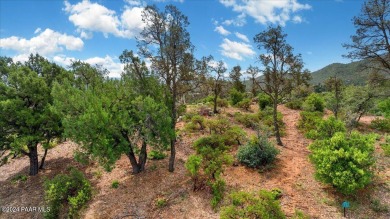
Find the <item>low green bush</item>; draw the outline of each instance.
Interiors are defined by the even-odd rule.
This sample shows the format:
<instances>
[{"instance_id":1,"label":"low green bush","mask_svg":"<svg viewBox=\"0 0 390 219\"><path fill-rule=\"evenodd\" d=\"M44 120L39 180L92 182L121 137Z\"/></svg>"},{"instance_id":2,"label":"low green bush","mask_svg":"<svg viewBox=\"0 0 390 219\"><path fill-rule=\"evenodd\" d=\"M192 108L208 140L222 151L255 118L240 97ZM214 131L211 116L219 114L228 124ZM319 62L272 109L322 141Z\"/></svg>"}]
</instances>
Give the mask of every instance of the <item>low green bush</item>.
<instances>
[{"instance_id":1,"label":"low green bush","mask_svg":"<svg viewBox=\"0 0 390 219\"><path fill-rule=\"evenodd\" d=\"M247 128L251 128L253 129L257 128L258 125L260 121L259 114L257 113L252 114L246 113L244 113L236 112L234 115L235 120L243 125Z\"/></svg>"},{"instance_id":2,"label":"low green bush","mask_svg":"<svg viewBox=\"0 0 390 219\"><path fill-rule=\"evenodd\" d=\"M261 136L252 139L247 145L239 147L237 154L237 157L240 162L249 167L254 168L265 166L273 162L279 152L277 148L266 138Z\"/></svg>"},{"instance_id":3,"label":"low green bush","mask_svg":"<svg viewBox=\"0 0 390 219\"><path fill-rule=\"evenodd\" d=\"M273 113L273 109L270 107L266 107L265 109L259 112L259 116L260 120L262 123L263 124L274 130L274 124ZM285 124L283 121L283 117L282 113L278 111L277 114L277 121L279 128L279 129L281 136L284 136L285 134ZM273 135L275 134L273 133L272 133Z\"/></svg>"},{"instance_id":4,"label":"low green bush","mask_svg":"<svg viewBox=\"0 0 390 219\"><path fill-rule=\"evenodd\" d=\"M286 218L281 209L279 201L275 199L275 194L266 190L262 190L256 193L241 192L234 192L229 195L229 205L222 207L220 214L220 219L243 218L257 218L280 219Z\"/></svg>"},{"instance_id":5,"label":"low green bush","mask_svg":"<svg viewBox=\"0 0 390 219\"><path fill-rule=\"evenodd\" d=\"M246 137L246 132L238 126L233 126L226 131L224 133L222 136L224 144L229 146L234 145L240 145L245 141Z\"/></svg>"},{"instance_id":6,"label":"low green bush","mask_svg":"<svg viewBox=\"0 0 390 219\"><path fill-rule=\"evenodd\" d=\"M185 115L187 108L188 107L184 104L180 105L179 105L177 109L177 114L178 116L182 116Z\"/></svg>"},{"instance_id":7,"label":"low green bush","mask_svg":"<svg viewBox=\"0 0 390 219\"><path fill-rule=\"evenodd\" d=\"M72 168L69 174L60 174L56 176L53 179L44 181L45 197L45 201L50 208L50 211L46 212L44 215L45 218L58 218L61 212L66 213L67 217L72 218L78 218L78 211L85 206L85 205L90 199L92 195L92 188L90 183L87 179L82 172L76 169ZM66 205L66 209L62 209L65 207Z\"/></svg>"},{"instance_id":8,"label":"low green bush","mask_svg":"<svg viewBox=\"0 0 390 219\"><path fill-rule=\"evenodd\" d=\"M214 182L211 182L210 184L212 195L213 196L211 200L211 204L214 210L218 205L222 200L223 200L226 187L226 184L224 180L222 179L218 179Z\"/></svg>"},{"instance_id":9,"label":"low green bush","mask_svg":"<svg viewBox=\"0 0 390 219\"><path fill-rule=\"evenodd\" d=\"M217 106L220 107L228 107L229 105L229 104L228 100L221 98L218 97L217 100Z\"/></svg>"},{"instance_id":10,"label":"low green bush","mask_svg":"<svg viewBox=\"0 0 390 219\"><path fill-rule=\"evenodd\" d=\"M388 98L378 103L378 107L381 112L386 118L390 118L390 98Z\"/></svg>"},{"instance_id":11,"label":"low green bush","mask_svg":"<svg viewBox=\"0 0 390 219\"><path fill-rule=\"evenodd\" d=\"M268 105L268 107L272 106L272 102L273 103L270 97L264 93L260 93L258 96L258 102L260 111L261 110L265 109Z\"/></svg>"},{"instance_id":12,"label":"low green bush","mask_svg":"<svg viewBox=\"0 0 390 219\"><path fill-rule=\"evenodd\" d=\"M372 121L370 127L371 125L371 128L381 131L386 132L390 132L390 118L380 119L381 118L376 118L376 119Z\"/></svg>"},{"instance_id":13,"label":"low green bush","mask_svg":"<svg viewBox=\"0 0 390 219\"><path fill-rule=\"evenodd\" d=\"M206 121L206 126L209 128L210 134L222 134L229 129L230 129L231 125L230 121L226 118L221 116L219 116L215 119L210 119Z\"/></svg>"},{"instance_id":14,"label":"low green bush","mask_svg":"<svg viewBox=\"0 0 390 219\"><path fill-rule=\"evenodd\" d=\"M118 180L114 180L111 185L111 187L116 189L117 188L119 187L119 183Z\"/></svg>"},{"instance_id":15,"label":"low green bush","mask_svg":"<svg viewBox=\"0 0 390 219\"><path fill-rule=\"evenodd\" d=\"M298 121L298 128L305 133L309 132L311 130L315 130L317 126L322 120L323 113L319 112L311 112L304 111L300 112L300 118Z\"/></svg>"},{"instance_id":16,"label":"low green bush","mask_svg":"<svg viewBox=\"0 0 390 219\"><path fill-rule=\"evenodd\" d=\"M152 160L161 160L165 158L166 158L167 155L164 153L160 151L154 150L150 151L148 154L148 158Z\"/></svg>"},{"instance_id":17,"label":"low green bush","mask_svg":"<svg viewBox=\"0 0 390 219\"><path fill-rule=\"evenodd\" d=\"M247 111L250 109L251 103L252 102L251 99L247 98L244 98L244 99L237 103L237 105L238 107L243 109Z\"/></svg>"},{"instance_id":18,"label":"low green bush","mask_svg":"<svg viewBox=\"0 0 390 219\"><path fill-rule=\"evenodd\" d=\"M390 135L385 135L385 142L380 144L382 145L381 146L384 152L385 156L390 156Z\"/></svg>"},{"instance_id":19,"label":"low green bush","mask_svg":"<svg viewBox=\"0 0 390 219\"><path fill-rule=\"evenodd\" d=\"M323 112L325 107L325 102L323 98L318 94L317 93L313 93L309 95L304 102L302 107L304 111L315 112L313 111Z\"/></svg>"},{"instance_id":20,"label":"low green bush","mask_svg":"<svg viewBox=\"0 0 390 219\"><path fill-rule=\"evenodd\" d=\"M297 110L301 110L302 109L303 101L299 99L294 99L296 100L292 100L286 103L285 106L291 109Z\"/></svg>"},{"instance_id":21,"label":"low green bush","mask_svg":"<svg viewBox=\"0 0 390 219\"><path fill-rule=\"evenodd\" d=\"M334 119L336 118L332 116L328 118L328 119L320 121L315 130L312 130L306 133L305 137L312 139L328 139L332 137L336 132L346 132L346 128L344 123L340 120Z\"/></svg>"},{"instance_id":22,"label":"low green bush","mask_svg":"<svg viewBox=\"0 0 390 219\"><path fill-rule=\"evenodd\" d=\"M314 164L316 170L315 174L316 178L325 183L328 183L332 185L338 190L344 194L350 194L364 187L371 182L372 174L371 168L375 162L373 154L375 138L371 135L362 135L357 132L352 132L349 136L345 133L338 132L329 139L319 140L314 141L309 147L312 152L310 156L311 160Z\"/></svg>"},{"instance_id":23,"label":"low green bush","mask_svg":"<svg viewBox=\"0 0 390 219\"><path fill-rule=\"evenodd\" d=\"M245 94L238 91L234 88L233 87L230 91L230 100L232 105L235 106L245 98Z\"/></svg>"}]
</instances>

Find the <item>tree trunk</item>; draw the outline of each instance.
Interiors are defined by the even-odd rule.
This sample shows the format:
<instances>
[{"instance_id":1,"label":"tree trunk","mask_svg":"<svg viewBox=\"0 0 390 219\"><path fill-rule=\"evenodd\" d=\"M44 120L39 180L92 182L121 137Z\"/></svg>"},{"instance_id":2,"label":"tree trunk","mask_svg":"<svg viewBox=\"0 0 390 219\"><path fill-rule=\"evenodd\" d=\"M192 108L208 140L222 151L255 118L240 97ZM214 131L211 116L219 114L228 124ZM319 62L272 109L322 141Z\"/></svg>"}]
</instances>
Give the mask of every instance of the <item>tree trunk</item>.
<instances>
[{"instance_id":1,"label":"tree trunk","mask_svg":"<svg viewBox=\"0 0 390 219\"><path fill-rule=\"evenodd\" d=\"M147 159L147 151L146 149L147 145L145 140L143 140L141 150L140 152L138 165L139 167L139 172L141 172L145 170L145 166Z\"/></svg>"},{"instance_id":2,"label":"tree trunk","mask_svg":"<svg viewBox=\"0 0 390 219\"><path fill-rule=\"evenodd\" d=\"M44 168L44 164L48 149L45 149L44 155L43 156L41 160L41 165L40 163L39 169L43 169Z\"/></svg>"},{"instance_id":3,"label":"tree trunk","mask_svg":"<svg viewBox=\"0 0 390 219\"><path fill-rule=\"evenodd\" d=\"M140 172L140 168L137 162L135 155L133 151L133 149L131 146L130 151L127 155L130 161L132 167L133 173L134 174L136 174Z\"/></svg>"},{"instance_id":4,"label":"tree trunk","mask_svg":"<svg viewBox=\"0 0 390 219\"><path fill-rule=\"evenodd\" d=\"M217 108L217 100L218 96L215 92L214 101L213 99L214 105L214 107L213 111L216 115L218 113Z\"/></svg>"},{"instance_id":5,"label":"tree trunk","mask_svg":"<svg viewBox=\"0 0 390 219\"><path fill-rule=\"evenodd\" d=\"M277 114L277 100L274 100L273 107L273 118L275 133L276 140L278 145L283 146L283 144L281 140L279 127L278 123Z\"/></svg>"},{"instance_id":6,"label":"tree trunk","mask_svg":"<svg viewBox=\"0 0 390 219\"><path fill-rule=\"evenodd\" d=\"M174 170L174 165L176 152L175 148L176 136L175 134L172 140L171 138L170 146L171 148L171 154L169 160L169 172L173 172ZM176 120L176 105L175 107L176 99L176 94L177 93L173 92L172 101L172 108L171 106L172 114L172 129L175 130Z\"/></svg>"},{"instance_id":7,"label":"tree trunk","mask_svg":"<svg viewBox=\"0 0 390 219\"><path fill-rule=\"evenodd\" d=\"M37 146L35 143L35 146L31 147L29 147L29 154L30 166L30 170L29 175L32 176L37 175L38 173L39 168L38 167L38 159Z\"/></svg>"}]
</instances>

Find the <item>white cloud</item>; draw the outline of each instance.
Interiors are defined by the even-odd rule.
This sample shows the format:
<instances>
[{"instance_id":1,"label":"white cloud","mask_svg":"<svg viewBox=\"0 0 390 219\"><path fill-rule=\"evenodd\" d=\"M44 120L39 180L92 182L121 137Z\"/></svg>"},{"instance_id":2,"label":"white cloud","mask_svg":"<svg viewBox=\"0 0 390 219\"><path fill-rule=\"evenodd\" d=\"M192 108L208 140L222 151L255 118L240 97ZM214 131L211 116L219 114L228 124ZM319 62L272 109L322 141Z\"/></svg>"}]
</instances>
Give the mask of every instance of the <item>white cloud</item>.
<instances>
[{"instance_id":1,"label":"white cloud","mask_svg":"<svg viewBox=\"0 0 390 219\"><path fill-rule=\"evenodd\" d=\"M76 37L65 34L60 33L47 28L42 32L38 35L30 39L13 36L6 38L0 38L0 48L12 50L16 51L20 53L28 53L26 54L34 53L38 53L42 55L47 55L52 54L63 51L64 49L69 50L80 50L84 47L84 43L81 38Z\"/></svg>"},{"instance_id":2,"label":"white cloud","mask_svg":"<svg viewBox=\"0 0 390 219\"><path fill-rule=\"evenodd\" d=\"M13 57L12 58L14 62L18 62L18 61L22 63L26 62L27 60L28 62L29 56L31 54L27 54L28 53L24 54L20 54Z\"/></svg>"},{"instance_id":3,"label":"white cloud","mask_svg":"<svg viewBox=\"0 0 390 219\"><path fill-rule=\"evenodd\" d=\"M223 56L238 60L243 60L243 57L250 57L256 54L255 53L253 50L251 45L244 43L232 41L228 39L225 38L220 46L222 48L221 53Z\"/></svg>"},{"instance_id":4,"label":"white cloud","mask_svg":"<svg viewBox=\"0 0 390 219\"><path fill-rule=\"evenodd\" d=\"M250 42L247 36L238 32L235 32L236 37L248 43Z\"/></svg>"},{"instance_id":5,"label":"white cloud","mask_svg":"<svg viewBox=\"0 0 390 219\"><path fill-rule=\"evenodd\" d=\"M93 37L93 33L91 32L81 31L80 36L81 38L86 39L91 39Z\"/></svg>"},{"instance_id":6,"label":"white cloud","mask_svg":"<svg viewBox=\"0 0 390 219\"><path fill-rule=\"evenodd\" d=\"M303 21L302 17L298 16L294 16L292 20L294 23L302 23Z\"/></svg>"},{"instance_id":7,"label":"white cloud","mask_svg":"<svg viewBox=\"0 0 390 219\"><path fill-rule=\"evenodd\" d=\"M230 26L228 25L233 25L239 27L244 26L246 23L246 14L244 13L242 13L239 15L234 19L226 20L222 22L225 25Z\"/></svg>"},{"instance_id":8,"label":"white cloud","mask_svg":"<svg viewBox=\"0 0 390 219\"><path fill-rule=\"evenodd\" d=\"M83 0L83 1L73 5L66 1L64 2L65 6L64 11L69 15L69 19L78 29L81 34L84 32L84 37L86 32L101 32L106 38L111 34L118 37L131 38L135 36L143 29L144 25L142 21L141 13L144 8L140 6L144 3L141 1L129 0L125 1L129 4L125 6L122 13L119 17L116 12L107 8L104 6L97 3L92 3L88 0Z\"/></svg>"},{"instance_id":9,"label":"white cloud","mask_svg":"<svg viewBox=\"0 0 390 219\"><path fill-rule=\"evenodd\" d=\"M34 32L34 34L36 34L40 32L41 32L41 28L37 28Z\"/></svg>"},{"instance_id":10,"label":"white cloud","mask_svg":"<svg viewBox=\"0 0 390 219\"><path fill-rule=\"evenodd\" d=\"M112 57L108 55L104 56L106 57L94 57L86 59L81 61L88 63L92 65L100 65L104 68L106 68L109 72L109 77L112 77L119 78L121 75L124 65L119 62L118 62L117 58ZM72 57L68 57L64 55L58 55L53 57L53 61L65 67L66 67L70 66L73 61L80 60Z\"/></svg>"},{"instance_id":11,"label":"white cloud","mask_svg":"<svg viewBox=\"0 0 390 219\"><path fill-rule=\"evenodd\" d=\"M208 62L208 65L211 67L216 68L218 66L219 62L215 60L212 60ZM228 68L228 64L227 63L223 61L223 66L226 68Z\"/></svg>"},{"instance_id":12,"label":"white cloud","mask_svg":"<svg viewBox=\"0 0 390 219\"><path fill-rule=\"evenodd\" d=\"M286 22L292 20L291 16L295 13L302 10L307 10L311 8L311 6L307 4L302 4L298 2L298 0L261 0L218 0L226 7L232 7L233 11L245 14L254 18L256 22L263 24L271 23L274 24L278 24L284 26ZM298 22L299 18L295 18L294 22ZM302 17L300 21L302 23Z\"/></svg>"},{"instance_id":13,"label":"white cloud","mask_svg":"<svg viewBox=\"0 0 390 219\"><path fill-rule=\"evenodd\" d=\"M215 31L222 35L226 36L230 34L231 33L227 30L223 28L225 27L221 26L217 26L214 30Z\"/></svg>"}]
</instances>

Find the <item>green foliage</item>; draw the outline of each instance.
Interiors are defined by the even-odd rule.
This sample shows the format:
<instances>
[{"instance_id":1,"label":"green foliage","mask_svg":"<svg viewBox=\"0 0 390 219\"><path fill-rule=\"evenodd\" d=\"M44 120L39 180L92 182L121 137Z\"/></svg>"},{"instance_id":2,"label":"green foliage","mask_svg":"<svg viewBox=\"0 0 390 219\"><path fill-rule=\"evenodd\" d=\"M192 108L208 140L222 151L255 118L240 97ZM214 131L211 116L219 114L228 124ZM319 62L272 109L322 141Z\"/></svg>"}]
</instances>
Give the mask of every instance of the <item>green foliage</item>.
<instances>
[{"instance_id":1,"label":"green foliage","mask_svg":"<svg viewBox=\"0 0 390 219\"><path fill-rule=\"evenodd\" d=\"M227 130L231 128L231 124L229 120L227 118L220 116L219 116L215 119L211 119L207 120L206 125L209 127L210 133L217 134L222 134L226 132Z\"/></svg>"},{"instance_id":2,"label":"green foliage","mask_svg":"<svg viewBox=\"0 0 390 219\"><path fill-rule=\"evenodd\" d=\"M331 139L317 140L310 145L310 149L312 152L311 159L316 168L316 177L321 181L332 185L341 192L345 194L350 194L357 190L362 188L371 182L372 175L371 168L374 163L374 158L373 156L375 139L371 136L362 135L353 131L349 137L344 133L337 132Z\"/></svg>"},{"instance_id":3,"label":"green foliage","mask_svg":"<svg viewBox=\"0 0 390 219\"><path fill-rule=\"evenodd\" d=\"M67 212L67 216L70 218L78 217L78 211L85 206L85 205L90 199L92 195L92 190L90 182L85 177L82 172L72 168L69 175L64 174L60 174L56 176L50 180L46 180L44 184L45 192L45 201L48 205L50 207L50 211L45 213L44 216L46 218L58 218L61 212ZM66 205L68 209L63 209Z\"/></svg>"},{"instance_id":4,"label":"green foliage","mask_svg":"<svg viewBox=\"0 0 390 219\"><path fill-rule=\"evenodd\" d=\"M379 109L386 118L390 118L390 98L388 98L378 103L378 107Z\"/></svg>"},{"instance_id":5,"label":"green foliage","mask_svg":"<svg viewBox=\"0 0 390 219\"><path fill-rule=\"evenodd\" d=\"M21 174L23 175L18 175L12 178L11 181L12 183L23 182L27 181L28 177L27 175Z\"/></svg>"},{"instance_id":6,"label":"green foliage","mask_svg":"<svg viewBox=\"0 0 390 219\"><path fill-rule=\"evenodd\" d=\"M388 205L384 204L381 203L380 200L376 199L372 199L370 203L370 207L373 211L381 213L379 212L389 212L389 208Z\"/></svg>"},{"instance_id":7,"label":"green foliage","mask_svg":"<svg viewBox=\"0 0 390 219\"><path fill-rule=\"evenodd\" d=\"M237 154L237 157L239 161L249 167L254 168L265 166L273 162L279 152L277 148L275 148L273 144L266 139L268 138L261 136L252 139L247 145L239 147Z\"/></svg>"},{"instance_id":8,"label":"green foliage","mask_svg":"<svg viewBox=\"0 0 390 219\"><path fill-rule=\"evenodd\" d=\"M247 98L242 99L239 103L238 101L237 105L238 107L243 109L247 111L250 109L251 101L251 99Z\"/></svg>"},{"instance_id":9,"label":"green foliage","mask_svg":"<svg viewBox=\"0 0 390 219\"><path fill-rule=\"evenodd\" d=\"M201 115L196 115L192 117L191 122L194 124L198 125L200 130L203 130L205 127L205 122L204 117L200 116Z\"/></svg>"},{"instance_id":10,"label":"green foliage","mask_svg":"<svg viewBox=\"0 0 390 219\"><path fill-rule=\"evenodd\" d=\"M274 129L273 110L271 107L266 107L265 109L259 112L259 117L262 123L263 124L273 130ZM279 128L281 136L285 135L285 124L283 121L283 116L281 112L277 112L277 121ZM273 132L272 134L274 134Z\"/></svg>"},{"instance_id":11,"label":"green foliage","mask_svg":"<svg viewBox=\"0 0 390 219\"><path fill-rule=\"evenodd\" d=\"M321 122L322 120L323 113L319 112L310 112L302 111L300 114L300 118L298 121L298 128L305 133L310 131L311 130L315 130L317 126L317 124Z\"/></svg>"},{"instance_id":12,"label":"green foliage","mask_svg":"<svg viewBox=\"0 0 390 219\"><path fill-rule=\"evenodd\" d=\"M264 93L260 93L258 96L258 100L259 108L260 110L264 110L267 106L272 106L272 102L273 103L270 97Z\"/></svg>"},{"instance_id":13,"label":"green foliage","mask_svg":"<svg viewBox=\"0 0 390 219\"><path fill-rule=\"evenodd\" d=\"M309 95L304 102L302 107L304 111L315 112L313 111L323 112L325 107L325 102L323 98L318 94L317 93L313 93Z\"/></svg>"},{"instance_id":14,"label":"green foliage","mask_svg":"<svg viewBox=\"0 0 390 219\"><path fill-rule=\"evenodd\" d=\"M167 155L164 153L160 151L155 150L151 150L148 154L148 158L152 160L160 160L164 159Z\"/></svg>"},{"instance_id":15,"label":"green foliage","mask_svg":"<svg viewBox=\"0 0 390 219\"><path fill-rule=\"evenodd\" d=\"M346 128L344 123L342 121L335 119L336 118L332 116L325 120L321 120L315 130L312 130L307 133L306 137L313 139L328 139L332 137L336 132L346 132Z\"/></svg>"},{"instance_id":16,"label":"green foliage","mask_svg":"<svg viewBox=\"0 0 390 219\"><path fill-rule=\"evenodd\" d=\"M211 204L212 206L214 210L223 199L226 187L226 185L225 181L221 179L217 179L215 182L211 182L210 184L212 195L213 196L211 202Z\"/></svg>"},{"instance_id":17,"label":"green foliage","mask_svg":"<svg viewBox=\"0 0 390 219\"><path fill-rule=\"evenodd\" d=\"M111 185L111 187L117 189L119 187L119 183L118 180L114 180Z\"/></svg>"},{"instance_id":18,"label":"green foliage","mask_svg":"<svg viewBox=\"0 0 390 219\"><path fill-rule=\"evenodd\" d=\"M53 104L53 98L50 93L55 82L61 82L70 78L70 74L63 68L53 63L38 55L31 55L25 64L15 64L10 59L8 63L0 62L0 68L2 69L0 81L0 150L10 150L12 155L32 153L36 153L38 144L42 144L49 142L53 139L61 137L63 132L61 117L52 106ZM37 175L38 167L38 163L37 156L34 155L29 158L35 160L30 160L30 175Z\"/></svg>"},{"instance_id":19,"label":"green foliage","mask_svg":"<svg viewBox=\"0 0 390 219\"><path fill-rule=\"evenodd\" d=\"M187 170L190 174L190 175L193 179L198 177L200 168L202 163L202 157L198 155L190 155L185 164L185 166Z\"/></svg>"},{"instance_id":20,"label":"green foliage","mask_svg":"<svg viewBox=\"0 0 390 219\"><path fill-rule=\"evenodd\" d=\"M234 115L235 120L243 125L248 128L253 128L253 129L257 128L260 121L259 114L252 114L236 112Z\"/></svg>"},{"instance_id":21,"label":"green foliage","mask_svg":"<svg viewBox=\"0 0 390 219\"><path fill-rule=\"evenodd\" d=\"M228 107L229 105L229 104L228 100L221 98L218 97L217 100L217 106L220 107Z\"/></svg>"},{"instance_id":22,"label":"green foliage","mask_svg":"<svg viewBox=\"0 0 390 219\"><path fill-rule=\"evenodd\" d=\"M221 208L220 219L241 218L260 218L277 219L281 219L285 218L285 217L281 209L279 201L275 200L275 195L271 192L264 190L262 190L257 193L238 192L234 192L230 194L230 204Z\"/></svg>"},{"instance_id":23,"label":"green foliage","mask_svg":"<svg viewBox=\"0 0 390 219\"><path fill-rule=\"evenodd\" d=\"M390 118L380 119L381 118L377 118L373 120L370 125L371 127L372 128L377 130L386 132L390 133Z\"/></svg>"},{"instance_id":24,"label":"green foliage","mask_svg":"<svg viewBox=\"0 0 390 219\"><path fill-rule=\"evenodd\" d=\"M182 116L186 113L187 107L187 105L183 104L181 105L179 105L177 109L177 116Z\"/></svg>"},{"instance_id":25,"label":"green foliage","mask_svg":"<svg viewBox=\"0 0 390 219\"><path fill-rule=\"evenodd\" d=\"M381 144L381 146L384 152L385 156L388 156L389 158L390 154L390 135L386 135L385 138L385 142Z\"/></svg>"},{"instance_id":26,"label":"green foliage","mask_svg":"<svg viewBox=\"0 0 390 219\"><path fill-rule=\"evenodd\" d=\"M246 132L238 126L232 126L232 127L225 131L222 137L224 144L228 146L235 145L241 145L244 140L246 139Z\"/></svg>"},{"instance_id":27,"label":"green foliage","mask_svg":"<svg viewBox=\"0 0 390 219\"><path fill-rule=\"evenodd\" d=\"M301 110L302 109L303 101L299 99L294 99L296 100L292 100L286 103L285 106L291 109L297 110Z\"/></svg>"},{"instance_id":28,"label":"green foliage","mask_svg":"<svg viewBox=\"0 0 390 219\"><path fill-rule=\"evenodd\" d=\"M233 106L235 106L244 99L245 95L244 93L238 91L234 88L233 87L230 91L230 100Z\"/></svg>"},{"instance_id":29,"label":"green foliage","mask_svg":"<svg viewBox=\"0 0 390 219\"><path fill-rule=\"evenodd\" d=\"M295 212L292 218L293 219L310 219L310 216L305 214L305 213L299 210L295 210Z\"/></svg>"},{"instance_id":30,"label":"green foliage","mask_svg":"<svg viewBox=\"0 0 390 219\"><path fill-rule=\"evenodd\" d=\"M162 208L166 206L168 205L166 204L168 204L166 199L164 198L160 198L156 200L156 205L158 208Z\"/></svg>"}]
</instances>

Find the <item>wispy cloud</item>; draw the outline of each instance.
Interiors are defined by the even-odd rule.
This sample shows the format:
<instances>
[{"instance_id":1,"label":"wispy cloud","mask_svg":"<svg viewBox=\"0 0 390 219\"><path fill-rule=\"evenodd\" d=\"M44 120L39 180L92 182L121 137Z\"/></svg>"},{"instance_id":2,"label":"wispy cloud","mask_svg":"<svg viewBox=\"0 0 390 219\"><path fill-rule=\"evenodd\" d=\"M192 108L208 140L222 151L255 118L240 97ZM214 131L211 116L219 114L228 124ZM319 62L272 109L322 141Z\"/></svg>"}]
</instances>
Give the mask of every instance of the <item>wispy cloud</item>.
<instances>
[{"instance_id":1,"label":"wispy cloud","mask_svg":"<svg viewBox=\"0 0 390 219\"><path fill-rule=\"evenodd\" d=\"M232 33L227 30L222 26L218 26L213 30L215 31L222 35L226 36L231 34Z\"/></svg>"},{"instance_id":2,"label":"wispy cloud","mask_svg":"<svg viewBox=\"0 0 390 219\"><path fill-rule=\"evenodd\" d=\"M220 46L221 50L221 53L223 56L238 60L243 60L244 57L250 57L256 54L255 53L253 50L251 45L249 44L244 43L240 42L232 41L226 38L225 38Z\"/></svg>"}]
</instances>

